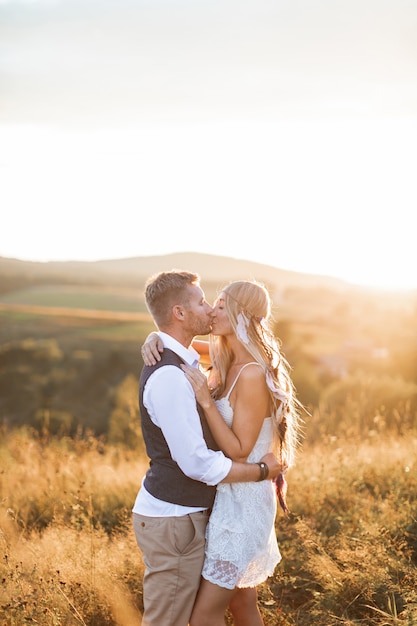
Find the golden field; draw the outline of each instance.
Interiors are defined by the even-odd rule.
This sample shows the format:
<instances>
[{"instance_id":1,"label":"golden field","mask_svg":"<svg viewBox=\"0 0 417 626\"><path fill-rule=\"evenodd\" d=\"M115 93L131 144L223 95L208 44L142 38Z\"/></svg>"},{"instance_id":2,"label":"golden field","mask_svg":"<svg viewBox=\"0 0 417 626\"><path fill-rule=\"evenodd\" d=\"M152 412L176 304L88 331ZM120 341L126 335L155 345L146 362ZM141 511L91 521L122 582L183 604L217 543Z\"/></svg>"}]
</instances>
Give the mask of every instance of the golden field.
<instances>
[{"instance_id":1,"label":"golden field","mask_svg":"<svg viewBox=\"0 0 417 626\"><path fill-rule=\"evenodd\" d=\"M0 453L1 490L0 521L2 551L0 605L1 625L14 626L30 623L46 625L131 626L141 623L141 591L142 561L130 525L130 510L147 462L133 451L113 446L105 446L97 440L44 439L22 430L3 437ZM417 436L385 438L351 441L333 439L302 448L296 465L288 474L290 518L277 513L276 528L283 559L272 578L260 587L260 606L266 625L371 625L417 624L417 474L416 470Z\"/></svg>"}]
</instances>

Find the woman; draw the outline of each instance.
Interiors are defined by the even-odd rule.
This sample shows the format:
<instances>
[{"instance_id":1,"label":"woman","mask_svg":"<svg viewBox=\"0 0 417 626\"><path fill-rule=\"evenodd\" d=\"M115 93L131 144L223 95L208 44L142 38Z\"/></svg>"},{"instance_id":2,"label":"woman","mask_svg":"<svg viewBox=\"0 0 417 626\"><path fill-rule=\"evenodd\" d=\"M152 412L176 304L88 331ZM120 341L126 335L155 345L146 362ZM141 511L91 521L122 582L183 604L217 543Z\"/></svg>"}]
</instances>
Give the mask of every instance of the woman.
<instances>
[{"instance_id":1,"label":"woman","mask_svg":"<svg viewBox=\"0 0 417 626\"><path fill-rule=\"evenodd\" d=\"M267 452L274 451L281 456L283 465L288 467L292 464L297 441L299 419L293 386L289 375L288 366L268 325L271 313L271 304L268 292L264 286L254 281L237 281L226 286L215 303L210 341L210 355L212 366L208 379L197 369L183 365L185 375L193 387L197 400L203 409L213 435L222 451L235 461L254 461ZM206 533L206 552L201 584L190 621L190 626L224 626L224 615L228 606L233 614L235 626L261 626L263 622L257 604L256 586L273 574L275 567L281 559L275 532L276 498L273 482L264 480L257 483L219 484ZM285 508L285 494L280 493L281 499Z\"/></svg>"}]
</instances>

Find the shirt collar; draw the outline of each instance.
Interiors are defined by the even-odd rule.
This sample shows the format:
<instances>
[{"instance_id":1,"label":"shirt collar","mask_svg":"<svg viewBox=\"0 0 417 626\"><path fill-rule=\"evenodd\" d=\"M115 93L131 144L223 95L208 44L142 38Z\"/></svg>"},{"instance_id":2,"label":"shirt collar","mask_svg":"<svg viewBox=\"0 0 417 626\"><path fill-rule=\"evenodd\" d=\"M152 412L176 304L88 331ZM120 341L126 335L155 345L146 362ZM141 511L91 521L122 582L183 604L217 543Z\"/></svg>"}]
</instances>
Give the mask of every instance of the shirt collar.
<instances>
[{"instance_id":1,"label":"shirt collar","mask_svg":"<svg viewBox=\"0 0 417 626\"><path fill-rule=\"evenodd\" d=\"M199 353L191 346L189 349L186 348L179 342L170 335L164 332L159 331L159 335L163 343L164 347L168 348L174 352L184 360L188 365L195 366L198 364L200 357Z\"/></svg>"}]
</instances>

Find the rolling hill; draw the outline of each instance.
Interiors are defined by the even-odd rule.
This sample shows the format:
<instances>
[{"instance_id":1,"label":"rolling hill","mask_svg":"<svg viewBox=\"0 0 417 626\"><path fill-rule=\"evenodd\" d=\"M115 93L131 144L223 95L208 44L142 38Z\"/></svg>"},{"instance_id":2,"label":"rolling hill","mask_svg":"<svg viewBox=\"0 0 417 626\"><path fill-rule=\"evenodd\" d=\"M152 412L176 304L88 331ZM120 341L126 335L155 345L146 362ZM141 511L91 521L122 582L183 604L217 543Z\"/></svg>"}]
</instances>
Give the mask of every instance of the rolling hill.
<instances>
[{"instance_id":1,"label":"rolling hill","mask_svg":"<svg viewBox=\"0 0 417 626\"><path fill-rule=\"evenodd\" d=\"M45 283L76 284L93 284L97 285L142 287L147 278L154 273L175 268L195 271L201 276L203 285L207 283L215 284L219 288L231 280L246 279L255 279L281 290L290 287L322 287L330 289L343 290L351 288L349 284L335 278L299 273L245 260L193 252L184 252L165 255L96 261L94 262L32 262L0 257L0 293L13 290L20 285Z\"/></svg>"}]
</instances>

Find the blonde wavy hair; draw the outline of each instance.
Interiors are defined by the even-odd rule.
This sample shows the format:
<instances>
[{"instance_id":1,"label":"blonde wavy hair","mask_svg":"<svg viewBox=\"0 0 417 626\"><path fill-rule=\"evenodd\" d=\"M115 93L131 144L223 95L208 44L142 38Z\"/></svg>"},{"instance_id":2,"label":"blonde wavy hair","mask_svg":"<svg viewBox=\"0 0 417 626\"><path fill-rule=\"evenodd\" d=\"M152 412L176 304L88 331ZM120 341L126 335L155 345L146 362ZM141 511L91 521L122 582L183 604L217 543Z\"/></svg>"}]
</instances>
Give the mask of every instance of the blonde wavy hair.
<instances>
[{"instance_id":1,"label":"blonde wavy hair","mask_svg":"<svg viewBox=\"0 0 417 626\"><path fill-rule=\"evenodd\" d=\"M270 328L271 316L271 300L268 291L264 285L256 281L235 281L226 286L222 291L224 298L224 303L229 319L238 339L242 342L255 361L261 365L264 370L270 395L274 428L275 451L279 451L282 460L290 467L294 462L296 450L300 442L300 411L301 405L296 398L296 393L290 374L290 366L281 352L279 343ZM233 354L228 345L225 337L210 335L210 350L215 386L213 393L214 398L221 396L225 389L226 376L233 359ZM244 324L244 332L241 331Z\"/></svg>"}]
</instances>

